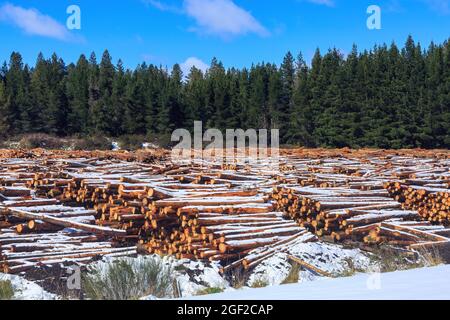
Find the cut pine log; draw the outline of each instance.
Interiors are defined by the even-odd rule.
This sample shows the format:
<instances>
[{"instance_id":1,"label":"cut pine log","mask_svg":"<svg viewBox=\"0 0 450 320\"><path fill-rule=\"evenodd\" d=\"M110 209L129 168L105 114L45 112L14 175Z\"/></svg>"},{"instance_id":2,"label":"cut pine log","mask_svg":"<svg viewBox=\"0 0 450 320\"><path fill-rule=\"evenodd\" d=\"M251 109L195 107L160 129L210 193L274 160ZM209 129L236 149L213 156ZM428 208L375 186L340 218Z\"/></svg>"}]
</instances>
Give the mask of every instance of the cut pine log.
<instances>
[{"instance_id":1,"label":"cut pine log","mask_svg":"<svg viewBox=\"0 0 450 320\"><path fill-rule=\"evenodd\" d=\"M10 207L9 211L11 215L21 218L29 220L38 220L59 226L67 228L73 228L98 234L103 235L118 236L118 237L127 235L125 230L118 230L110 228L105 227L101 227L93 225L71 221L59 218L55 218L48 215L32 213L11 208Z\"/></svg>"}]
</instances>

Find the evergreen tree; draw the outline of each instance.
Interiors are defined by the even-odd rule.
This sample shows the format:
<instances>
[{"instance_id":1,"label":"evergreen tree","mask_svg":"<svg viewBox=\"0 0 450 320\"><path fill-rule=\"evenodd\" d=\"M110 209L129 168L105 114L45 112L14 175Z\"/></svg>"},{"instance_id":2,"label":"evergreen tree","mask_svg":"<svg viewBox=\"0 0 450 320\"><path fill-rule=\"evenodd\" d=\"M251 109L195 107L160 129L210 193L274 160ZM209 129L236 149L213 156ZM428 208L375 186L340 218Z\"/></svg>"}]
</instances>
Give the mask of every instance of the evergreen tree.
<instances>
[{"instance_id":1,"label":"evergreen tree","mask_svg":"<svg viewBox=\"0 0 450 320\"><path fill-rule=\"evenodd\" d=\"M111 102L111 109L110 111L111 115L110 120L111 118L110 131L109 129L110 134L116 137L122 135L125 131L123 130L124 126L123 121L123 115L125 111L124 106L126 102L125 98L127 85L127 79L125 76L125 71L122 60L119 60L116 68L117 72L115 73L112 87Z\"/></svg>"},{"instance_id":2,"label":"evergreen tree","mask_svg":"<svg viewBox=\"0 0 450 320\"><path fill-rule=\"evenodd\" d=\"M145 100L143 86L144 88L144 83L142 77L142 72L137 71L132 74L127 73L127 83L125 95L125 114L124 123L125 133L130 134L145 134L145 125L144 121L145 117Z\"/></svg>"},{"instance_id":3,"label":"evergreen tree","mask_svg":"<svg viewBox=\"0 0 450 320\"><path fill-rule=\"evenodd\" d=\"M222 63L215 58L213 58L210 68L207 73L206 79L207 85L207 97L206 114L207 120L206 127L212 128L225 129L226 125L223 120L226 112L227 92L225 77L226 72Z\"/></svg>"},{"instance_id":4,"label":"evergreen tree","mask_svg":"<svg viewBox=\"0 0 450 320\"><path fill-rule=\"evenodd\" d=\"M21 55L19 53L13 52L10 59L8 70L5 75L6 85L6 94L8 101L8 113L11 117L9 122L12 134L17 134L25 132L31 128L28 115L26 111L29 105L27 87L28 70L24 68ZM26 119L22 119L25 115Z\"/></svg>"},{"instance_id":5,"label":"evergreen tree","mask_svg":"<svg viewBox=\"0 0 450 320\"><path fill-rule=\"evenodd\" d=\"M37 132L63 136L97 134L116 137L125 134L169 135L176 128L192 128L193 121L202 120L205 128L280 129L281 142L302 146L404 148L414 147L435 148L448 148L450 144L450 41L439 44L432 43L425 49L410 36L401 49L394 42L390 46L383 44L359 53L355 45L347 58L334 48L323 55L317 49L309 66L300 53L296 61L291 53L287 53L280 66L268 63L253 64L250 69L225 68L219 60L214 58L206 74L193 67L185 78L179 65L175 65L170 72L165 68L143 63L133 70L126 69L121 60L114 66L109 52L105 50L99 65L93 52L87 61L83 54L76 63L67 65L55 53L48 60L40 53L33 68L24 64L19 53L13 51L8 64L4 63L0 71L0 135L5 136Z\"/></svg>"},{"instance_id":6,"label":"evergreen tree","mask_svg":"<svg viewBox=\"0 0 450 320\"><path fill-rule=\"evenodd\" d=\"M66 85L66 94L68 102L67 129L68 134L88 134L88 123L90 88L90 68L89 63L84 55L82 55L75 66L69 66L69 67Z\"/></svg>"},{"instance_id":7,"label":"evergreen tree","mask_svg":"<svg viewBox=\"0 0 450 320\"><path fill-rule=\"evenodd\" d=\"M31 107L29 111L30 122L29 123L29 128L22 128L26 132L34 131L37 132L46 132L48 128L47 116L51 115L49 108L49 97L50 93L49 88L50 84L49 81L50 79L48 63L41 52L38 56L35 68L31 77L30 88Z\"/></svg>"},{"instance_id":8,"label":"evergreen tree","mask_svg":"<svg viewBox=\"0 0 450 320\"><path fill-rule=\"evenodd\" d=\"M168 129L171 131L177 128L181 128L184 123L183 119L185 118L185 110L183 104L183 74L181 68L179 64L175 64L172 70L169 82L169 86L167 94L167 106L169 113L169 125Z\"/></svg>"},{"instance_id":9,"label":"evergreen tree","mask_svg":"<svg viewBox=\"0 0 450 320\"><path fill-rule=\"evenodd\" d=\"M53 54L49 63L49 77L48 81L49 87L48 105L45 111L45 120L46 118L45 132L53 134L63 135L67 134L67 118L69 110L68 107L68 103L65 92L66 86L66 70L65 63L55 54Z\"/></svg>"},{"instance_id":10,"label":"evergreen tree","mask_svg":"<svg viewBox=\"0 0 450 320\"><path fill-rule=\"evenodd\" d=\"M284 58L280 68L281 83L281 87L280 102L278 110L274 111L275 114L277 114L277 121L274 122L274 128L280 128L285 124L289 123L290 117L294 110L294 102L293 98L295 74L295 59L291 52L288 52ZM282 130L280 133L280 138L285 141L287 136L287 130Z\"/></svg>"},{"instance_id":11,"label":"evergreen tree","mask_svg":"<svg viewBox=\"0 0 450 320\"><path fill-rule=\"evenodd\" d=\"M0 138L7 136L9 132L10 128L10 119L9 112L8 99L6 95L6 92L5 85L3 81L4 80L0 80Z\"/></svg>"},{"instance_id":12,"label":"evergreen tree","mask_svg":"<svg viewBox=\"0 0 450 320\"><path fill-rule=\"evenodd\" d=\"M308 80L309 74L309 69L301 53L300 53L297 59L296 74L293 97L293 107L290 113L290 118L287 133L287 142L294 144L310 147L314 147L314 140L309 131L310 129L309 123L313 122L312 114L310 104L311 93L310 92L310 85Z\"/></svg>"},{"instance_id":13,"label":"evergreen tree","mask_svg":"<svg viewBox=\"0 0 450 320\"><path fill-rule=\"evenodd\" d=\"M194 121L207 121L206 116L203 111L206 104L206 89L203 72L195 67L192 67L188 76L187 77L185 87L185 119L184 128L192 128Z\"/></svg>"},{"instance_id":14,"label":"evergreen tree","mask_svg":"<svg viewBox=\"0 0 450 320\"><path fill-rule=\"evenodd\" d=\"M102 104L100 100L101 96L99 85L99 68L97 62L95 53L93 52L90 57L89 62L89 98L88 102L89 106L88 119L88 124L89 132L98 133L102 131L100 125L104 125L101 120L102 116L98 113L102 110L98 107Z\"/></svg>"},{"instance_id":15,"label":"evergreen tree","mask_svg":"<svg viewBox=\"0 0 450 320\"><path fill-rule=\"evenodd\" d=\"M112 115L111 111L112 107L112 93L115 70L112 63L112 59L107 49L105 50L102 56L102 60L98 69L98 80L93 78L92 81L93 81L92 85L97 87L93 90L99 90L95 93L98 95L91 105L91 109L92 123L94 132L108 134L113 133L114 129L112 126Z\"/></svg>"}]
</instances>

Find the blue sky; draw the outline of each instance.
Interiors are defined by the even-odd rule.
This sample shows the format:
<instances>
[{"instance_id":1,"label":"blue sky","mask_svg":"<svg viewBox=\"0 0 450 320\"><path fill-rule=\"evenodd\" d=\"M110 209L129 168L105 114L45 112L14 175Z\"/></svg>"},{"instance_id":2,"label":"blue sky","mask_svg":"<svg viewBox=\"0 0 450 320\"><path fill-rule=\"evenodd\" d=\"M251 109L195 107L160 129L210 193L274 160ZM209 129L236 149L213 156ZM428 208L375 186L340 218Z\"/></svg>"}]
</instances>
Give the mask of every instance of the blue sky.
<instances>
[{"instance_id":1,"label":"blue sky","mask_svg":"<svg viewBox=\"0 0 450 320\"><path fill-rule=\"evenodd\" d=\"M12 50L21 52L28 63L34 63L38 52L42 51L46 57L55 52L67 62L76 61L80 54L95 51L99 57L104 49L108 48L115 61L121 57L127 67L134 67L142 61L171 67L175 63L181 63L187 68L193 64L204 68L215 55L227 66L244 67L260 61L280 63L288 49L296 54L301 50L308 61L317 47L324 51L331 47L336 47L346 54L355 42L360 49L371 48L374 44L395 41L402 45L409 34L427 46L430 41L441 42L450 37L450 0L238 0L129 0L125 1L91 0L16 0L0 1L0 61L7 60ZM366 11L369 5L379 5L382 11L382 30L370 30L365 26L368 15ZM66 28L67 15L66 10L69 5L78 5L81 10L81 30L71 31Z\"/></svg>"}]
</instances>

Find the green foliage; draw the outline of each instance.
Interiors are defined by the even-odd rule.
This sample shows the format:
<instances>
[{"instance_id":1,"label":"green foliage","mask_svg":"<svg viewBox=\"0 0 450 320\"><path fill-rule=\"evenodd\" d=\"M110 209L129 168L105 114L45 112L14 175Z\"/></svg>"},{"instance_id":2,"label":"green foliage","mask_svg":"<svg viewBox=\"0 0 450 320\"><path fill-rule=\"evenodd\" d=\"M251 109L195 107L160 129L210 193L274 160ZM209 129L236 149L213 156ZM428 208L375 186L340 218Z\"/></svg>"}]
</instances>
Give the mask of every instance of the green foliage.
<instances>
[{"instance_id":1,"label":"green foliage","mask_svg":"<svg viewBox=\"0 0 450 320\"><path fill-rule=\"evenodd\" d=\"M8 280L0 280L0 300L9 300L13 299L15 292L14 294L14 289L11 282Z\"/></svg>"},{"instance_id":2,"label":"green foliage","mask_svg":"<svg viewBox=\"0 0 450 320\"><path fill-rule=\"evenodd\" d=\"M147 295L151 295L161 299L173 296L173 283L172 270L164 264L161 260L150 258L148 259L123 259L111 262L105 265L98 265L86 273L82 275L82 288L87 298L94 300L135 300Z\"/></svg>"},{"instance_id":3,"label":"green foliage","mask_svg":"<svg viewBox=\"0 0 450 320\"><path fill-rule=\"evenodd\" d=\"M8 135L9 127L10 129L9 123L8 112L8 102L6 94L5 85L2 80L1 82L0 80L0 137L4 137Z\"/></svg>"},{"instance_id":4,"label":"green foliage","mask_svg":"<svg viewBox=\"0 0 450 320\"><path fill-rule=\"evenodd\" d=\"M224 290L223 288L217 287L210 287L197 291L196 295L199 296L209 295L214 294L222 293Z\"/></svg>"},{"instance_id":5,"label":"green foliage","mask_svg":"<svg viewBox=\"0 0 450 320\"><path fill-rule=\"evenodd\" d=\"M414 252L396 249L386 246L382 246L372 250L370 257L371 259L372 265L377 266L382 273L399 271L400 270L408 270L412 269L437 266L439 265L446 264L437 247L423 248L414 253ZM364 272L364 270L356 270L351 275L357 272Z\"/></svg>"},{"instance_id":6,"label":"green foliage","mask_svg":"<svg viewBox=\"0 0 450 320\"><path fill-rule=\"evenodd\" d=\"M106 137L96 134L98 135L87 136L81 139L77 140L73 146L75 150L111 150L112 147L112 143Z\"/></svg>"},{"instance_id":7,"label":"green foliage","mask_svg":"<svg viewBox=\"0 0 450 320\"><path fill-rule=\"evenodd\" d=\"M67 142L62 139L51 136L46 134L42 134L38 133L39 134L31 134L23 135L19 142L20 147L30 149L36 148L55 149L63 149L68 148Z\"/></svg>"},{"instance_id":8,"label":"green foliage","mask_svg":"<svg viewBox=\"0 0 450 320\"><path fill-rule=\"evenodd\" d=\"M205 128L280 129L281 144L311 147L446 148L450 147L450 41L438 45L433 43L426 49L409 37L403 47L380 45L360 53L355 45L346 58L335 48L323 54L317 49L310 66L299 53L296 59L292 53L288 53L280 66L268 63L253 64L249 69L226 68L215 57L206 73L194 68L184 76L179 65L175 65L172 70L143 63L134 70L125 69L121 60L114 66L108 50L103 53L100 64L93 53L88 60L83 54L76 64L66 65L55 53L47 60L41 53L33 67L24 64L19 53L13 52L8 63L0 71L0 137L32 133L42 133L63 136L82 135L95 135L113 137L132 136L169 136L174 129L183 128L192 130L194 120L202 120ZM130 148L136 147L130 142Z\"/></svg>"},{"instance_id":9,"label":"green foliage","mask_svg":"<svg viewBox=\"0 0 450 320\"><path fill-rule=\"evenodd\" d=\"M344 261L343 266L343 270L338 272L333 273L332 276L336 278L343 277L349 277L353 276L358 273L364 273L368 270L361 268L356 267L353 259L351 258L345 258Z\"/></svg>"},{"instance_id":10,"label":"green foliage","mask_svg":"<svg viewBox=\"0 0 450 320\"><path fill-rule=\"evenodd\" d=\"M119 138L118 142L121 149L133 151L134 150L142 149L142 144L146 141L146 137L142 135L124 135Z\"/></svg>"},{"instance_id":11,"label":"green foliage","mask_svg":"<svg viewBox=\"0 0 450 320\"><path fill-rule=\"evenodd\" d=\"M252 282L251 285L252 288L263 288L268 286L269 285L269 281L263 277L260 277Z\"/></svg>"}]
</instances>

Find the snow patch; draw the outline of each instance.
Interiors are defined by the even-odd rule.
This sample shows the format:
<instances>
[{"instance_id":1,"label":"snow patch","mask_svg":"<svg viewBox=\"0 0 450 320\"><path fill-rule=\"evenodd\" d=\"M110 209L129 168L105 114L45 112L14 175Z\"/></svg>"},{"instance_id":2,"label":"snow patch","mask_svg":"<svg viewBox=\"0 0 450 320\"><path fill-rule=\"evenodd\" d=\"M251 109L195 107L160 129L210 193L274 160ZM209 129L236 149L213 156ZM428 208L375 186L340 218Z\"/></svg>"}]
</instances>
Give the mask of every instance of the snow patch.
<instances>
[{"instance_id":1,"label":"snow patch","mask_svg":"<svg viewBox=\"0 0 450 320\"><path fill-rule=\"evenodd\" d=\"M143 143L142 146L143 149L158 149L161 148L157 145L153 143Z\"/></svg>"},{"instance_id":2,"label":"snow patch","mask_svg":"<svg viewBox=\"0 0 450 320\"><path fill-rule=\"evenodd\" d=\"M300 243L290 248L288 252L284 253L278 253L266 260L256 267L250 276L248 283L251 287L255 282L263 280L268 282L268 285L278 285L282 283L289 274L292 267L287 256L292 255L321 270L336 276L349 270L367 270L371 263L370 258L358 249L345 249L338 245L330 244L319 242L312 243ZM299 282L307 282L316 280L324 277L312 273L314 272L304 270L299 273Z\"/></svg>"},{"instance_id":3,"label":"snow patch","mask_svg":"<svg viewBox=\"0 0 450 320\"><path fill-rule=\"evenodd\" d=\"M117 258L109 258L107 257L102 260L95 263L96 266L101 273L106 272L109 264L114 261L122 260L131 261L139 261L143 259L155 259L161 262L166 266L171 269L176 280L182 297L188 297L196 295L198 292L207 288L219 288L226 290L230 288L229 283L223 278L219 272L219 264L206 264L200 261L185 260L177 260L172 257L161 257L157 255L152 255L150 256L140 256L136 258L125 257ZM146 296L141 298L141 300L153 300L156 298L152 296Z\"/></svg>"},{"instance_id":4,"label":"snow patch","mask_svg":"<svg viewBox=\"0 0 450 320\"><path fill-rule=\"evenodd\" d=\"M310 282L298 284L275 286L259 289L254 289L242 290L231 292L226 292L219 294L192 298L198 300L264 300L269 297L273 300L446 300L450 299L450 277L447 276L450 272L450 265L429 268L425 268L381 274L377 275L371 274L360 274L350 277Z\"/></svg>"},{"instance_id":5,"label":"snow patch","mask_svg":"<svg viewBox=\"0 0 450 320\"><path fill-rule=\"evenodd\" d=\"M117 151L121 150L119 143L115 141L114 141L111 143L112 151Z\"/></svg>"},{"instance_id":6,"label":"snow patch","mask_svg":"<svg viewBox=\"0 0 450 320\"><path fill-rule=\"evenodd\" d=\"M219 272L219 265L215 264L205 265L205 263L198 261L182 260L178 261L174 260L173 268L176 270L176 276L182 297L187 297L196 295L200 291L207 288L220 288L224 290L229 289L230 287L229 283L223 278Z\"/></svg>"},{"instance_id":7,"label":"snow patch","mask_svg":"<svg viewBox=\"0 0 450 320\"><path fill-rule=\"evenodd\" d=\"M47 292L37 284L29 281L19 276L0 273L0 280L6 281L10 280L15 292L14 300L55 300L59 297L51 293Z\"/></svg>"}]
</instances>

